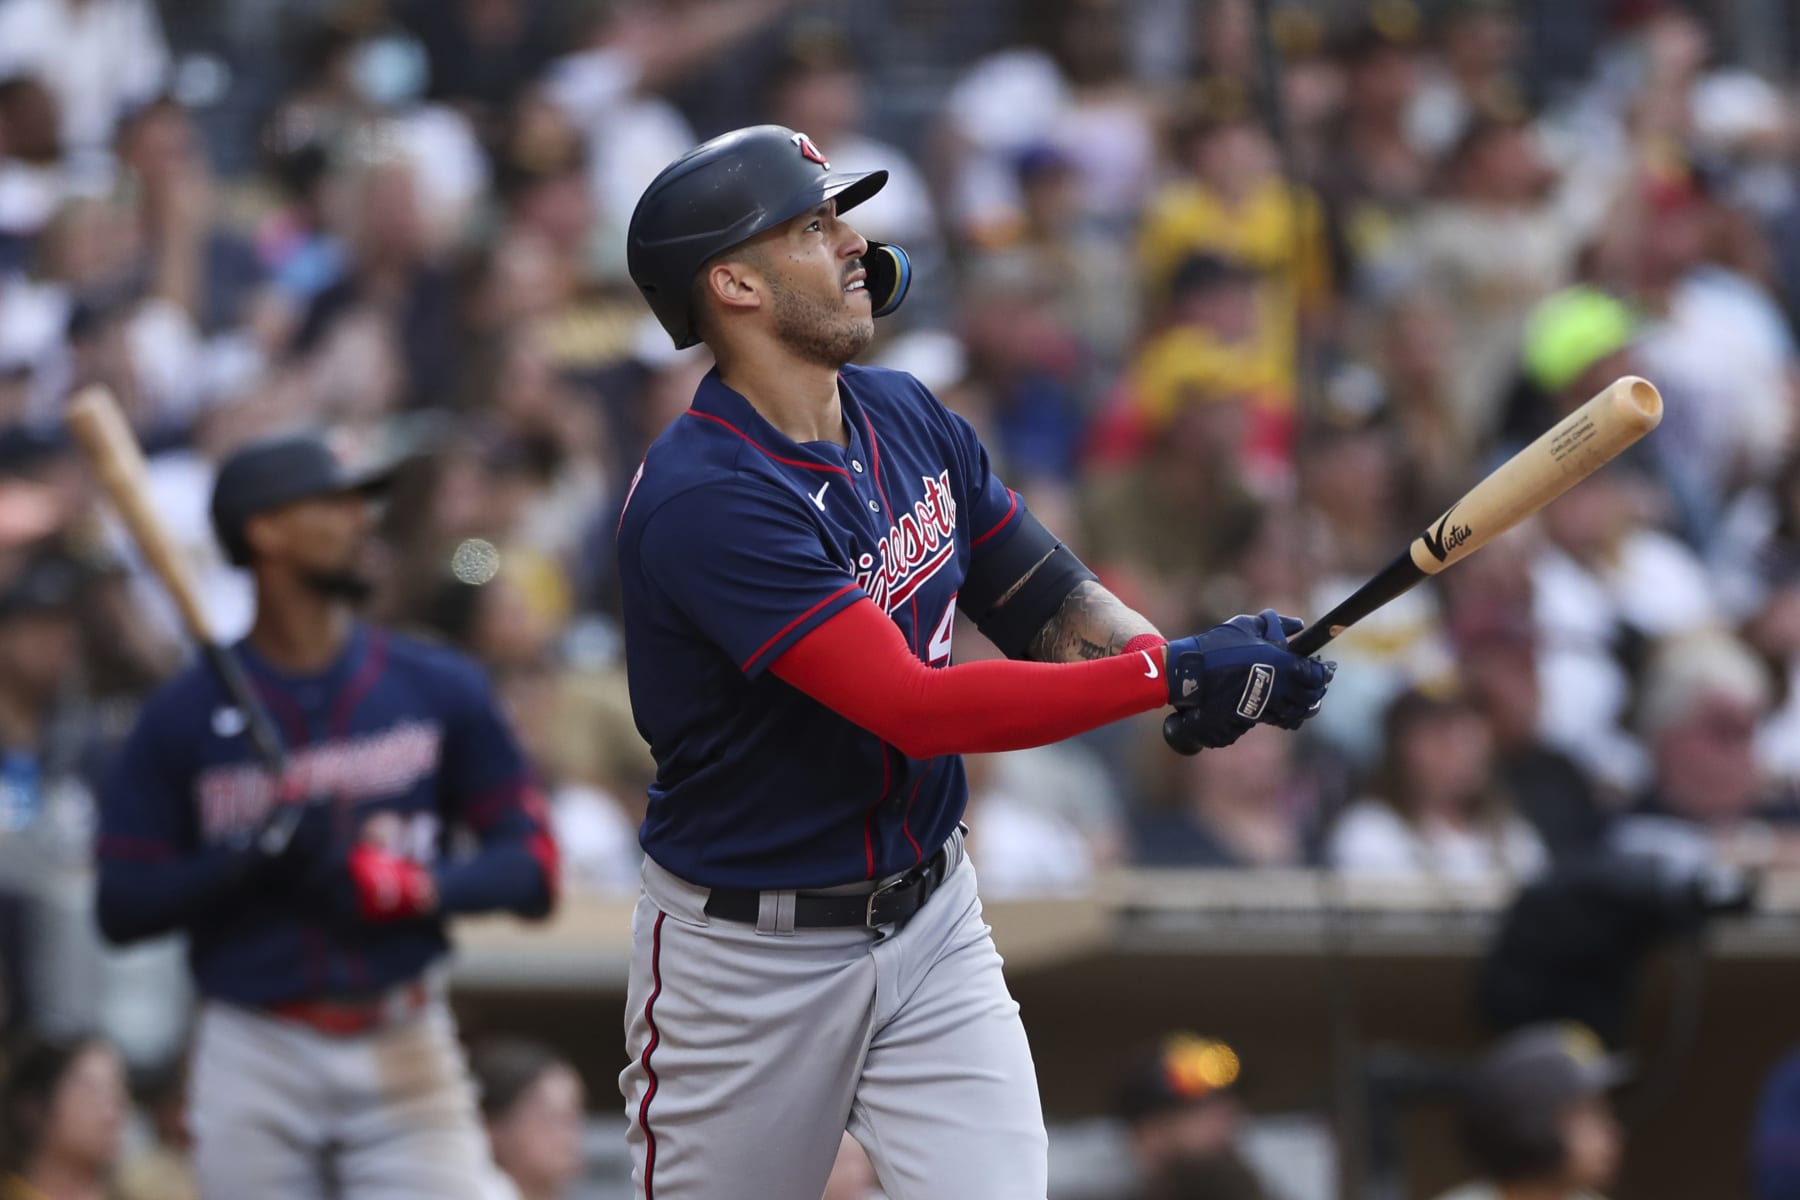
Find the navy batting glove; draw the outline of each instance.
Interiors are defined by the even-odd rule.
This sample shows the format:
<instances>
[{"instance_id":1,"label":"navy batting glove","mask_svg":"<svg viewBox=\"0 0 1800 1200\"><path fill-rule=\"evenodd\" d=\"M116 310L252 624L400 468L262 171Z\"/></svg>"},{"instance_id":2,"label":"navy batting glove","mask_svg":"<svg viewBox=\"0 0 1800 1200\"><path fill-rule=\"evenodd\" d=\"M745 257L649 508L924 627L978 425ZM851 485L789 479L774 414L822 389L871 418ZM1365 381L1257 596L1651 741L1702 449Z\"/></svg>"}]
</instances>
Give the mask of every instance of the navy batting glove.
<instances>
[{"instance_id":1,"label":"navy batting glove","mask_svg":"<svg viewBox=\"0 0 1800 1200\"><path fill-rule=\"evenodd\" d=\"M1336 665L1300 656L1287 649L1287 636L1304 628L1302 621L1267 610L1257 616L1241 615L1202 634L1168 643L1166 655L1170 700L1178 711L1165 720L1164 739L1178 752L1191 755L1205 748L1227 747L1257 722L1294 730L1319 710Z\"/></svg>"}]
</instances>

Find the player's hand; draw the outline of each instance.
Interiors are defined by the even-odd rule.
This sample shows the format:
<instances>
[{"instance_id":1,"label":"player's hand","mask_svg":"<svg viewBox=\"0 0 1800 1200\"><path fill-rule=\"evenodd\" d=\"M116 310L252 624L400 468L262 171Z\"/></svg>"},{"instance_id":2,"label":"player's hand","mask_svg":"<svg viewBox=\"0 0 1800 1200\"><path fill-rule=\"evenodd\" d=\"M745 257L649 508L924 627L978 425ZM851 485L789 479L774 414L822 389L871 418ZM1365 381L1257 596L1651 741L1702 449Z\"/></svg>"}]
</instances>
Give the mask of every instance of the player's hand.
<instances>
[{"instance_id":1,"label":"player's hand","mask_svg":"<svg viewBox=\"0 0 1800 1200\"><path fill-rule=\"evenodd\" d=\"M315 801L278 803L265 819L245 835L238 847L245 873L257 887L273 891L286 891L301 881L328 855L332 840L333 811L329 802Z\"/></svg>"},{"instance_id":2,"label":"player's hand","mask_svg":"<svg viewBox=\"0 0 1800 1200\"><path fill-rule=\"evenodd\" d=\"M411 919L430 915L437 908L437 890L433 875L421 864L376 844L360 843L349 851L345 866L355 897L357 914L363 921L378 922Z\"/></svg>"},{"instance_id":3,"label":"player's hand","mask_svg":"<svg viewBox=\"0 0 1800 1200\"><path fill-rule=\"evenodd\" d=\"M1200 635L1171 642L1166 649L1166 671L1171 702L1178 711L1165 720L1164 737L1171 747L1184 755L1230 745L1254 724L1263 723L1294 730L1319 710L1336 665L1297 655L1287 648L1287 636L1303 628L1303 622L1266 610L1257 616L1241 615Z\"/></svg>"}]
</instances>

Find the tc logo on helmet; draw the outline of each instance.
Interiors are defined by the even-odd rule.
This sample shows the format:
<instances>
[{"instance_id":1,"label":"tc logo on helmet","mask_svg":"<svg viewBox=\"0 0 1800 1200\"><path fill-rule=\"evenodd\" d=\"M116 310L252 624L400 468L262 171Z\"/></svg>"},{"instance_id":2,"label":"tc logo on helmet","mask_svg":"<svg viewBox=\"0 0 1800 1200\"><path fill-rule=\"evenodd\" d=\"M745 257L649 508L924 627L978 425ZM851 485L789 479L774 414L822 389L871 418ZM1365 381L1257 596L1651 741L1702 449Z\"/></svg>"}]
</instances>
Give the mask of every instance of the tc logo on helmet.
<instances>
[{"instance_id":1,"label":"tc logo on helmet","mask_svg":"<svg viewBox=\"0 0 1800 1200\"><path fill-rule=\"evenodd\" d=\"M818 164L826 170L830 170L830 164L808 135L803 132L797 132L791 135L791 140L799 149L803 157Z\"/></svg>"}]
</instances>

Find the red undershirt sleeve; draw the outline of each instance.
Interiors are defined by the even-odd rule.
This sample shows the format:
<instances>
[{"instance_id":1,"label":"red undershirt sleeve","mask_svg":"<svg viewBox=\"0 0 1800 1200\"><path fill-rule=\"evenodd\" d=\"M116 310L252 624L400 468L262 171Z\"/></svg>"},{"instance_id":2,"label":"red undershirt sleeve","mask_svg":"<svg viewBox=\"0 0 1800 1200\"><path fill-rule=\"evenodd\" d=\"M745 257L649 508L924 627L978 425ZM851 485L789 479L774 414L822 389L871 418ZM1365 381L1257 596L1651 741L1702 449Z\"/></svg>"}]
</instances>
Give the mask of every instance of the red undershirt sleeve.
<instances>
[{"instance_id":1,"label":"red undershirt sleeve","mask_svg":"<svg viewBox=\"0 0 1800 1200\"><path fill-rule=\"evenodd\" d=\"M897 625L865 597L825 621L775 659L770 669L781 679L917 760L952 754L1008 751L1048 744L1169 703L1161 648L1128 652L1116 657L1068 665L999 660L983 661L932 669L912 653Z\"/></svg>"}]
</instances>

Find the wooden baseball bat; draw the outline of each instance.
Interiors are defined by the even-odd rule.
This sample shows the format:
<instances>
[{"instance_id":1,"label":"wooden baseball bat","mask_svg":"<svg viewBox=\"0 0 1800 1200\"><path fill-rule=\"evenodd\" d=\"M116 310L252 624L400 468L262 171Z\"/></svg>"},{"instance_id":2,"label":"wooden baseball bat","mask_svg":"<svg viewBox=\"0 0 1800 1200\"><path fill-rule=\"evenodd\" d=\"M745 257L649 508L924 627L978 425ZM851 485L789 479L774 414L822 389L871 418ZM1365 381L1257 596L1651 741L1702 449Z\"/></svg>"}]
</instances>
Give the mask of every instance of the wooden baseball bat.
<instances>
[{"instance_id":1,"label":"wooden baseball bat","mask_svg":"<svg viewBox=\"0 0 1800 1200\"><path fill-rule=\"evenodd\" d=\"M1609 462L1657 426L1662 418L1663 401L1655 386L1641 377L1624 375L1482 479L1374 577L1289 642L1298 654L1312 655L1352 625L1421 582L1469 556Z\"/></svg>"},{"instance_id":2,"label":"wooden baseball bat","mask_svg":"<svg viewBox=\"0 0 1800 1200\"><path fill-rule=\"evenodd\" d=\"M192 567L151 502L147 484L147 471L139 443L110 391L96 384L83 390L70 401L66 414L68 425L147 562L175 602L183 626L246 721L246 730L258 759L278 782L285 778L286 754L281 740L236 657L218 642L202 604Z\"/></svg>"}]
</instances>

